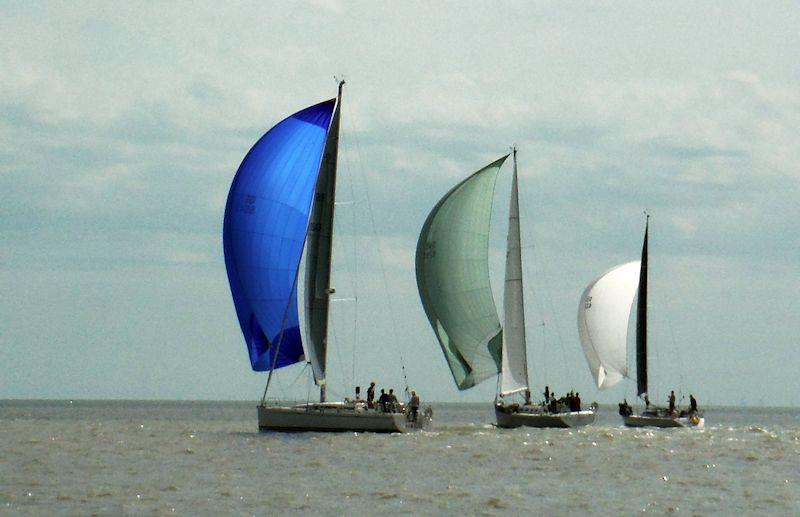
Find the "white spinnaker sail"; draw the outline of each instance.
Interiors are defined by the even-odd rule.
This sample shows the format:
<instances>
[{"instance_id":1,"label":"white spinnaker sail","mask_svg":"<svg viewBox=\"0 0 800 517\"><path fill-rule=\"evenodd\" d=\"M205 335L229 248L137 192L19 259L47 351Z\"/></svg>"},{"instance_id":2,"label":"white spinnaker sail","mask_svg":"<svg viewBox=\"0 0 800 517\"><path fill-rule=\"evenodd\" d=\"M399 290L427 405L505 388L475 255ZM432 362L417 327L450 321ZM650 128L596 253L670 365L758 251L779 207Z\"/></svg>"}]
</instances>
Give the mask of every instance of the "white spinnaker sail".
<instances>
[{"instance_id":1,"label":"white spinnaker sail","mask_svg":"<svg viewBox=\"0 0 800 517\"><path fill-rule=\"evenodd\" d=\"M528 389L528 383L523 293L519 214L518 191L516 163L516 155L515 160L510 203L505 278L503 338L502 342L502 363L500 395L505 396Z\"/></svg>"},{"instance_id":2,"label":"white spinnaker sail","mask_svg":"<svg viewBox=\"0 0 800 517\"><path fill-rule=\"evenodd\" d=\"M632 304L638 287L640 268L640 261L634 261L614 267L590 283L584 291L578 309L578 328L581 342L590 370L596 381L599 389L608 388L619 382L628 372L627 359L627 339L628 325Z\"/></svg>"}]
</instances>

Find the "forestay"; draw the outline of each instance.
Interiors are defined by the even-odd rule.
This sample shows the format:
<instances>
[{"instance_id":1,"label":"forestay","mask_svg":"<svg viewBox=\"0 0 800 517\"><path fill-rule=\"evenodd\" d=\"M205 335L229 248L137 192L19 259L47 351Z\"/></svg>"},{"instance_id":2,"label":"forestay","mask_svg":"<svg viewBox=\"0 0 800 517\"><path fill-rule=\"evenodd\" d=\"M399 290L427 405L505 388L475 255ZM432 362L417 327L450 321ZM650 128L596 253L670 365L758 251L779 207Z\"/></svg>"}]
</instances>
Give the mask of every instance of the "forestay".
<instances>
[{"instance_id":1,"label":"forestay","mask_svg":"<svg viewBox=\"0 0 800 517\"><path fill-rule=\"evenodd\" d=\"M312 198L336 100L330 100L305 109L283 120L266 133L250 150L239 167L230 189L225 212L223 239L226 267L238 319L248 350L252 368L258 372L293 364L303 359L303 349L299 327L297 303L297 275L308 224Z\"/></svg>"},{"instance_id":2,"label":"forestay","mask_svg":"<svg viewBox=\"0 0 800 517\"><path fill-rule=\"evenodd\" d=\"M583 291L578 310L578 326L581 343L590 369L597 383L598 388L607 388L616 384L628 374L627 359L627 333L632 304L636 294L639 280L640 262L634 261L613 268L596 279Z\"/></svg>"},{"instance_id":3,"label":"forestay","mask_svg":"<svg viewBox=\"0 0 800 517\"><path fill-rule=\"evenodd\" d=\"M507 155L475 173L451 189L435 206L424 223L416 249L416 278L423 307L440 344L458 388L464 390L500 372L502 331L491 291L488 263L488 243L493 193L499 169Z\"/></svg>"}]
</instances>

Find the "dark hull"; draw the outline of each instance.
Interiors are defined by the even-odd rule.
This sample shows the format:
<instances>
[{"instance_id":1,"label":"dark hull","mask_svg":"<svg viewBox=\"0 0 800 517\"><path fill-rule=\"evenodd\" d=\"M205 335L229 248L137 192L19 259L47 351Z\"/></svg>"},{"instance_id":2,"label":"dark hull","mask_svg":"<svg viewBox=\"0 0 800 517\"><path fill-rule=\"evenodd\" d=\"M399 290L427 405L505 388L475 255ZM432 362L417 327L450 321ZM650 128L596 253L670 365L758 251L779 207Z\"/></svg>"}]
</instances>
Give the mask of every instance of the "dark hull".
<instances>
[{"instance_id":1,"label":"dark hull","mask_svg":"<svg viewBox=\"0 0 800 517\"><path fill-rule=\"evenodd\" d=\"M556 413L550 413L522 411L516 410L506 407L502 407L495 406L495 413L498 427L505 428L514 428L523 426L527 427L542 428L567 428L584 426L592 423L595 419L595 413L592 411L587 411Z\"/></svg>"},{"instance_id":2,"label":"dark hull","mask_svg":"<svg viewBox=\"0 0 800 517\"><path fill-rule=\"evenodd\" d=\"M652 427L663 428L686 427L704 427L704 418L700 416L674 417L666 416L638 415L622 416L625 425L629 427Z\"/></svg>"}]
</instances>

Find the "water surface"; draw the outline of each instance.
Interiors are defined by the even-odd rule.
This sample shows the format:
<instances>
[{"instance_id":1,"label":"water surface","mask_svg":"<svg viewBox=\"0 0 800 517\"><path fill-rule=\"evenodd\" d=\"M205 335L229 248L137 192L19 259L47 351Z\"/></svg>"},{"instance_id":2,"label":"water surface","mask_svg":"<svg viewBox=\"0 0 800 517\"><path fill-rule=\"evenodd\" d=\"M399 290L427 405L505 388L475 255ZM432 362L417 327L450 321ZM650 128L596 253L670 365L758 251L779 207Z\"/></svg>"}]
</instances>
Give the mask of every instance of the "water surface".
<instances>
[{"instance_id":1,"label":"water surface","mask_svg":"<svg viewBox=\"0 0 800 517\"><path fill-rule=\"evenodd\" d=\"M402 435L256 433L255 402L0 401L0 513L43 515L101 514L266 515L289 513L336 515L417 514L607 514L674 513L692 515L745 513L800 515L800 409L706 408L706 429L624 429L612 408L601 408L596 424L576 430L494 429L491 404L435 404L435 431Z\"/></svg>"}]
</instances>

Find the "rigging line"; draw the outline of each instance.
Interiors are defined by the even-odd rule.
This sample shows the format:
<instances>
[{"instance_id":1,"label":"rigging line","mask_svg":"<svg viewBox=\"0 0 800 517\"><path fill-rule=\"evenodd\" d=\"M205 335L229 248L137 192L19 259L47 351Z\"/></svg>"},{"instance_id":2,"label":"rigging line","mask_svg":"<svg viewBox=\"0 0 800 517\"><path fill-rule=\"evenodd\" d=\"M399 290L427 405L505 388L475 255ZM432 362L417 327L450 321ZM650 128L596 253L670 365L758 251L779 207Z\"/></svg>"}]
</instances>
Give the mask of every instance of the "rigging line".
<instances>
[{"instance_id":1,"label":"rigging line","mask_svg":"<svg viewBox=\"0 0 800 517\"><path fill-rule=\"evenodd\" d=\"M679 370L679 390L683 386L684 376L683 377L684 367L681 354L676 342L673 324L666 303L663 304L664 309L656 311L661 321L665 321L669 330L671 343L671 355L676 358L677 365Z\"/></svg>"},{"instance_id":2,"label":"rigging line","mask_svg":"<svg viewBox=\"0 0 800 517\"><path fill-rule=\"evenodd\" d=\"M567 361L558 318L556 318L549 279L549 274L538 248L538 246L534 246L534 252L535 260L541 265L543 274L541 276L543 291L543 310L547 306L551 319L554 323L558 345L562 359L562 365L566 368ZM531 231L526 231L530 238Z\"/></svg>"},{"instance_id":3,"label":"rigging line","mask_svg":"<svg viewBox=\"0 0 800 517\"><path fill-rule=\"evenodd\" d=\"M345 158L348 182L348 188L351 200L354 206L351 212L353 240L353 273L352 277L353 283L353 296L355 300L353 324L353 368L351 384L355 383L356 348L359 343L358 325L359 319L359 307L358 300L359 294L358 269L358 235L356 202L356 198L354 188L354 178L353 171L350 165L349 143L349 139L345 138Z\"/></svg>"},{"instance_id":4,"label":"rigging line","mask_svg":"<svg viewBox=\"0 0 800 517\"><path fill-rule=\"evenodd\" d=\"M328 319L329 323L328 326L332 335L331 340L327 348L329 357L332 349L333 349L336 355L336 363L338 366L338 371L344 372L344 360L342 360L342 351L336 338L336 319L334 316L334 310L335 304L331 302L328 309L329 310ZM330 395L332 393L329 385L326 389ZM331 299L330 302L336 301L335 299Z\"/></svg>"},{"instance_id":5,"label":"rigging line","mask_svg":"<svg viewBox=\"0 0 800 517\"><path fill-rule=\"evenodd\" d=\"M307 388L306 401L306 405L310 404L311 394L311 387L313 383L310 377L306 377L307 381L306 384Z\"/></svg>"},{"instance_id":6,"label":"rigging line","mask_svg":"<svg viewBox=\"0 0 800 517\"><path fill-rule=\"evenodd\" d=\"M333 399L342 400L343 400L348 397L339 392L334 389L329 388L327 393L331 394Z\"/></svg>"},{"instance_id":7,"label":"rigging line","mask_svg":"<svg viewBox=\"0 0 800 517\"><path fill-rule=\"evenodd\" d=\"M667 320L671 338L672 340L672 346L677 360L679 371L679 380L680 386L684 386L684 367L682 359L681 360L682 355L678 349L675 337L672 323L670 318L668 316Z\"/></svg>"},{"instance_id":8,"label":"rigging line","mask_svg":"<svg viewBox=\"0 0 800 517\"><path fill-rule=\"evenodd\" d=\"M298 374L285 388L286 390L293 388L302 375L305 373L310 363L309 362L305 362L303 367Z\"/></svg>"},{"instance_id":9,"label":"rigging line","mask_svg":"<svg viewBox=\"0 0 800 517\"><path fill-rule=\"evenodd\" d=\"M527 246L533 248L534 262L541 264L542 272L542 285L544 293L543 298L541 302L542 306L542 315L544 320L546 304L550 314L551 318L554 322L556 330L556 334L564 365L567 365L561 334L560 326L555 316L554 304L553 303L546 265L540 254L538 247L535 244L534 233L531 227L525 226L525 235L528 242ZM536 220L530 217L525 217L530 220ZM526 204L526 212L529 212ZM534 293L535 301L537 298Z\"/></svg>"},{"instance_id":10,"label":"rigging line","mask_svg":"<svg viewBox=\"0 0 800 517\"><path fill-rule=\"evenodd\" d=\"M534 308L542 317L544 320L545 314L543 301L539 299L538 293L538 289L531 289L529 286L528 292L526 296L526 300L529 299L533 301ZM536 257L529 257L531 261L525 260L523 262L523 269L526 265L529 271L533 271L535 274L535 266L537 261ZM530 245L520 246L520 249L535 248L535 244L528 244ZM525 234L528 241L531 241L530 233L526 227ZM539 275L532 275L535 278Z\"/></svg>"},{"instance_id":11,"label":"rigging line","mask_svg":"<svg viewBox=\"0 0 800 517\"><path fill-rule=\"evenodd\" d=\"M330 327L333 340L331 344L337 351L337 356L341 362L341 358L339 350L341 349L338 339L337 327L336 320L337 318L330 317ZM353 379L351 379L351 387L353 384ZM343 362L339 364L343 366Z\"/></svg>"},{"instance_id":12,"label":"rigging line","mask_svg":"<svg viewBox=\"0 0 800 517\"><path fill-rule=\"evenodd\" d=\"M338 363L338 370L342 373L342 377L345 377L344 372L346 371L344 359L342 357L342 347L339 341L338 335L336 331L337 323L336 323L339 318L332 317L336 311L335 306L339 304L333 302L345 301L345 299L333 298L330 305L331 316L330 319L330 325L332 341L329 349L332 347L336 352L336 359ZM350 382L352 385L353 381L351 376ZM355 341L353 344L353 348L355 348ZM355 368L355 364L353 364L353 368Z\"/></svg>"},{"instance_id":13,"label":"rigging line","mask_svg":"<svg viewBox=\"0 0 800 517\"><path fill-rule=\"evenodd\" d=\"M547 368L547 349L546 330L546 326L543 320L540 325L537 325L542 327L542 341L543 345L542 362L542 374L541 379L545 379L544 385L548 385L549 383L546 378Z\"/></svg>"},{"instance_id":14,"label":"rigging line","mask_svg":"<svg viewBox=\"0 0 800 517\"><path fill-rule=\"evenodd\" d=\"M343 373L345 370L345 364L342 358L341 346L339 346L336 332L336 318L332 317L333 310L332 309L329 318L329 327L331 331L332 336L332 340L328 349L332 348L335 350L339 371ZM325 388L330 392L330 387Z\"/></svg>"},{"instance_id":15,"label":"rigging line","mask_svg":"<svg viewBox=\"0 0 800 517\"><path fill-rule=\"evenodd\" d=\"M533 261L535 265L540 265L542 273L541 276L542 282L541 289L538 289L533 292L533 299L540 304L541 312L543 319L542 326L544 327L548 311L551 321L554 321L559 349L562 357L563 365L567 364L566 357L561 337L560 328L557 321L553 307L553 302L550 294L551 290L549 285L547 269L538 248L540 248L534 244L533 231L526 227L525 233L527 240L530 244L524 247L533 248ZM539 290L543 291L542 300L536 295ZM545 362L545 374L546 372L546 352L544 352Z\"/></svg>"},{"instance_id":16,"label":"rigging line","mask_svg":"<svg viewBox=\"0 0 800 517\"><path fill-rule=\"evenodd\" d=\"M352 210L353 251L352 255L353 259L353 273L352 277L353 281L354 313L353 324L353 368L355 368L356 361L355 350L358 345L359 341L358 322L359 324L359 309L358 298L360 293L358 288L359 284L358 251L358 231L355 205ZM346 158L346 164L348 171L348 182L350 194L353 203L356 204L355 191L354 193L352 171L349 165L349 159ZM355 374L355 370L353 370L353 377Z\"/></svg>"},{"instance_id":17,"label":"rigging line","mask_svg":"<svg viewBox=\"0 0 800 517\"><path fill-rule=\"evenodd\" d=\"M355 143L359 164L364 186L366 203L371 225L371 229L376 242L376 246L378 253L378 260L388 307L392 326L392 340L399 355L405 386L405 393L409 394L409 389L402 352L397 344L398 337L397 332L397 325L392 303L392 297L388 295L389 291L387 278L385 270L381 245L381 239L377 234L377 230L375 222L367 176L363 169L363 160L361 154L361 149L355 125L354 119L351 115L347 118L353 129L352 132Z\"/></svg>"},{"instance_id":18,"label":"rigging line","mask_svg":"<svg viewBox=\"0 0 800 517\"><path fill-rule=\"evenodd\" d=\"M292 295L288 296L281 323L281 329L275 349L272 362L264 392L261 399L262 405L265 403L268 389L276 366L281 344L284 336L285 325L288 315L292 299ZM300 270L299 266L295 272L292 286L290 293L295 291ZM306 232L309 231L307 227Z\"/></svg>"},{"instance_id":19,"label":"rigging line","mask_svg":"<svg viewBox=\"0 0 800 517\"><path fill-rule=\"evenodd\" d=\"M535 325L544 327L546 317L544 304L538 295L538 289L529 289L528 295L527 299L531 299L533 302L534 308L542 318L541 324ZM547 350L546 346L546 342L543 341L542 346L542 358L546 357ZM543 378L546 374L548 370L544 367L542 373ZM533 267L529 270L535 271L535 267ZM535 258L530 262L536 262ZM530 263L529 267L535 265ZM534 275L535 278L538 275Z\"/></svg>"},{"instance_id":20,"label":"rigging line","mask_svg":"<svg viewBox=\"0 0 800 517\"><path fill-rule=\"evenodd\" d=\"M357 274L358 270L357 225L355 206L351 211L351 218L353 241L352 257L353 259L353 273L351 279L352 283L353 297L356 302L354 310L353 327L352 355L351 360L350 383L351 387L355 386L355 376L357 355L358 341L358 278ZM351 204L355 205L356 201L353 185L353 166L351 168L349 148L350 141L346 135L342 140L341 150L344 158L348 189L350 194ZM344 364L342 363L341 367L344 372ZM349 112L349 103L348 105L348 114Z\"/></svg>"}]
</instances>

